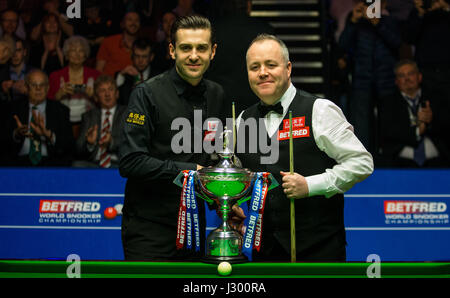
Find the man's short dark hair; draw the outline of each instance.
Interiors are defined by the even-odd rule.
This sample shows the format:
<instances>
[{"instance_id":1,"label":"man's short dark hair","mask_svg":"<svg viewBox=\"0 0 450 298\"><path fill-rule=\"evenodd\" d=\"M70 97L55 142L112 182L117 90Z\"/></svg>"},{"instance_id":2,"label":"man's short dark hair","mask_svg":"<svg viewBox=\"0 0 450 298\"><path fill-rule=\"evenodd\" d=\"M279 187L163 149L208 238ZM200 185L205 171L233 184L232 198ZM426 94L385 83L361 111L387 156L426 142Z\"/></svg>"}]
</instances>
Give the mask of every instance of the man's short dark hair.
<instances>
[{"instance_id":1,"label":"man's short dark hair","mask_svg":"<svg viewBox=\"0 0 450 298\"><path fill-rule=\"evenodd\" d=\"M416 71L419 72L420 72L419 68L416 62L412 60L408 59L403 59L399 61L395 64L394 71L394 73L397 74L398 69L403 66L405 65L409 65L413 66Z\"/></svg>"},{"instance_id":2,"label":"man's short dark hair","mask_svg":"<svg viewBox=\"0 0 450 298\"><path fill-rule=\"evenodd\" d=\"M132 47L133 51L137 48L137 49L144 50L150 47L150 52L152 52L152 43L149 39L143 38L137 38L133 43Z\"/></svg>"},{"instance_id":3,"label":"man's short dark hair","mask_svg":"<svg viewBox=\"0 0 450 298\"><path fill-rule=\"evenodd\" d=\"M99 76L98 76L94 83L94 93L96 94L99 87L101 85L105 83L109 83L117 90L116 80L111 76L109 75L103 74Z\"/></svg>"},{"instance_id":4,"label":"man's short dark hair","mask_svg":"<svg viewBox=\"0 0 450 298\"><path fill-rule=\"evenodd\" d=\"M171 42L174 46L176 42L176 34L178 30L183 29L203 29L210 30L211 34L211 44L215 44L215 36L214 31L210 22L207 18L199 15L191 15L193 16L188 16L177 18L177 19L172 26L171 31Z\"/></svg>"}]
</instances>

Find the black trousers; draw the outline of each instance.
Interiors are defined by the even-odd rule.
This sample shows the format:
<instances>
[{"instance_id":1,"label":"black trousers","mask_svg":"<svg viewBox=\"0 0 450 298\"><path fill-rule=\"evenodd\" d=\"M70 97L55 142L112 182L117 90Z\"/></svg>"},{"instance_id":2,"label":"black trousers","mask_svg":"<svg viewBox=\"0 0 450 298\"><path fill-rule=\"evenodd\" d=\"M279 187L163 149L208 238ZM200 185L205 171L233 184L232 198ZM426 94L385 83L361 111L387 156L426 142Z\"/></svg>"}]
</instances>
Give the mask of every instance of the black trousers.
<instances>
[{"instance_id":1,"label":"black trousers","mask_svg":"<svg viewBox=\"0 0 450 298\"><path fill-rule=\"evenodd\" d=\"M204 244L199 252L197 252L184 249L176 250L176 239L177 229L176 225L169 225L155 222L136 216L129 216L124 214L122 218L122 227L121 234L125 261L197 261L203 256ZM203 244L204 237L201 237L201 244Z\"/></svg>"}]
</instances>

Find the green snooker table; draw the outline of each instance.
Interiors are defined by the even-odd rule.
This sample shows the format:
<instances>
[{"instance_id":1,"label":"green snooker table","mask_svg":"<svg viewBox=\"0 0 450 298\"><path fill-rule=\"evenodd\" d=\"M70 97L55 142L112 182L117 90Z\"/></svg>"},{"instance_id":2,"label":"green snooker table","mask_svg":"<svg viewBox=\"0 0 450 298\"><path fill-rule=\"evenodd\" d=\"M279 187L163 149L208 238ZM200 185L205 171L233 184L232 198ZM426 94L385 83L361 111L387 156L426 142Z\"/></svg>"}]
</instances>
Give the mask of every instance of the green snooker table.
<instances>
[{"instance_id":1,"label":"green snooker table","mask_svg":"<svg viewBox=\"0 0 450 298\"><path fill-rule=\"evenodd\" d=\"M76 263L61 261L21 260L0 260L0 278L64 278L68 277L67 273L78 273L80 278L224 278L217 271L217 265L198 262L136 262L114 261L83 261ZM236 264L232 265L232 272L225 278L334 278L368 278L367 272L380 273L377 277L392 278L450 278L450 263L369 263L254 263ZM379 265L378 270L374 269L374 265Z\"/></svg>"}]
</instances>

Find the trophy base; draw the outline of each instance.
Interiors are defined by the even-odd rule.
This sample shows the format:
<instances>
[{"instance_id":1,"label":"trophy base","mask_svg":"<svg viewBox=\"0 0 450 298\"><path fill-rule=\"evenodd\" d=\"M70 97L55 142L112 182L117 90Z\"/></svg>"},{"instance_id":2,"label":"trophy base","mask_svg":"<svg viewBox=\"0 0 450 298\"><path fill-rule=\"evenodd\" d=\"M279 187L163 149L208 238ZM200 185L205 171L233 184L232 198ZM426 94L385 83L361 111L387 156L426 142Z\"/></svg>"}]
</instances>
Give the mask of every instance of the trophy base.
<instances>
[{"instance_id":1,"label":"trophy base","mask_svg":"<svg viewBox=\"0 0 450 298\"><path fill-rule=\"evenodd\" d=\"M222 262L227 262L231 264L235 264L248 262L248 260L246 256L242 255L238 256L206 256L202 258L202 262L212 264L218 264Z\"/></svg>"}]
</instances>

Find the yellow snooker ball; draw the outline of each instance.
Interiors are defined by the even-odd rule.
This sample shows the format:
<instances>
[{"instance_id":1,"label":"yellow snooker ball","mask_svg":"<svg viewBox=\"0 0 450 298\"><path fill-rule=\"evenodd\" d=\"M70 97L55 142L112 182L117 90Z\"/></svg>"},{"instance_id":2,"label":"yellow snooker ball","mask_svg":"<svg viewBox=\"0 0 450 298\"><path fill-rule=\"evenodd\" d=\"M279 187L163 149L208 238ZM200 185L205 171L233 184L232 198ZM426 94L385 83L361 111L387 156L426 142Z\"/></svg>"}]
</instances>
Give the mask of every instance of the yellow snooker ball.
<instances>
[{"instance_id":1,"label":"yellow snooker ball","mask_svg":"<svg viewBox=\"0 0 450 298\"><path fill-rule=\"evenodd\" d=\"M221 275L225 276L230 274L232 270L232 267L230 263L228 262L221 262L218 266L218 273Z\"/></svg>"}]
</instances>

